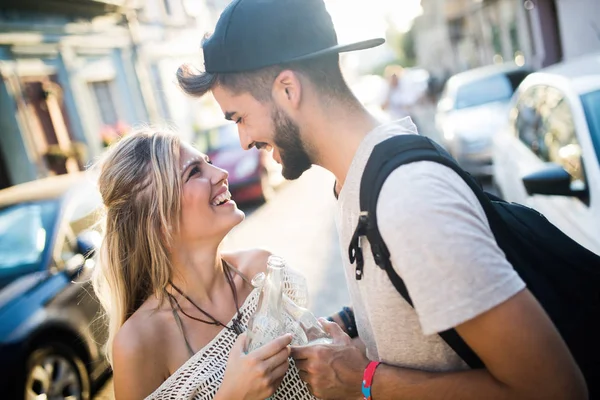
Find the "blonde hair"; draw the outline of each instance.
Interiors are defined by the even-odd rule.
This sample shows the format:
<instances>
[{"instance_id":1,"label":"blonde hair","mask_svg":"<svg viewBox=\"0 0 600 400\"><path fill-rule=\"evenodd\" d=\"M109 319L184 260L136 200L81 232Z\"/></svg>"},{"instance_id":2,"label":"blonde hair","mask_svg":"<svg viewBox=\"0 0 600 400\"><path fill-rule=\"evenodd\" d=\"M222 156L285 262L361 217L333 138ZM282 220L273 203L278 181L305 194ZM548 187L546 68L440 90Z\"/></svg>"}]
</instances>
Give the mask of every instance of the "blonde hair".
<instances>
[{"instance_id":1,"label":"blonde hair","mask_svg":"<svg viewBox=\"0 0 600 400\"><path fill-rule=\"evenodd\" d=\"M179 174L180 140L174 133L150 128L135 131L112 146L97 165L99 171L99 187L105 208L105 215L102 222L104 237L99 253L99 261L93 277L93 287L109 319L109 333L106 346L109 360L112 364L112 344L118 331L129 317L151 296L158 296L161 305L164 300L164 291L171 277L172 271L169 250L172 240L171 232L178 229L181 204L181 178Z\"/></svg>"}]
</instances>

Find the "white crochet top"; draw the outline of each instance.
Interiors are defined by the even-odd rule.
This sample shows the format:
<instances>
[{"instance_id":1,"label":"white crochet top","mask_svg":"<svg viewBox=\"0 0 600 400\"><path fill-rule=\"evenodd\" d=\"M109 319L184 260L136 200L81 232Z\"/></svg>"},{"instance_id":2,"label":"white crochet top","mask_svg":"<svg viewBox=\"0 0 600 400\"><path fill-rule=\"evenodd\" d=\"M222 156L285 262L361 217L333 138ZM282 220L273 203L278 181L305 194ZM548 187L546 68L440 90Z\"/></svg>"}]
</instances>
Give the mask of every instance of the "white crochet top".
<instances>
[{"instance_id":1,"label":"white crochet top","mask_svg":"<svg viewBox=\"0 0 600 400\"><path fill-rule=\"evenodd\" d=\"M201 400L213 399L217 392L222 382L229 354L237 338L236 334L228 329L223 328L215 338L195 354L166 380L150 395L145 399L154 400L182 400L186 399ZM289 359L290 366L277 392L268 399L273 400L312 400L316 398L310 394L305 383L301 379L293 359ZM305 280L301 275L286 267L284 275L284 293L299 305L305 307L307 302L307 296ZM255 288L248 296L240 308L242 315L241 322L246 328L250 317L256 311L260 290Z\"/></svg>"}]
</instances>

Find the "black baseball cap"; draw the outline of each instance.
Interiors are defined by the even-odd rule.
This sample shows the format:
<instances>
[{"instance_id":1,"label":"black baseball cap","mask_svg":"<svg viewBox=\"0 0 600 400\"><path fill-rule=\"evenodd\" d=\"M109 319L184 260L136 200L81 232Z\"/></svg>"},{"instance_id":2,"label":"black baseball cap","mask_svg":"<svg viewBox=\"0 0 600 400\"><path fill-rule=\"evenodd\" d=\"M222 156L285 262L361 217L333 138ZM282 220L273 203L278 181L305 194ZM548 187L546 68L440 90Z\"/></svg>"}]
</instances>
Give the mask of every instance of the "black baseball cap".
<instances>
[{"instance_id":1,"label":"black baseball cap","mask_svg":"<svg viewBox=\"0 0 600 400\"><path fill-rule=\"evenodd\" d=\"M348 44L339 44L331 17L327 11L323 0L235 0L225 8L219 19L214 32L203 44L205 71L209 73L233 73L250 71L273 65L305 60L331 54L372 48L386 42L382 37Z\"/></svg>"}]
</instances>

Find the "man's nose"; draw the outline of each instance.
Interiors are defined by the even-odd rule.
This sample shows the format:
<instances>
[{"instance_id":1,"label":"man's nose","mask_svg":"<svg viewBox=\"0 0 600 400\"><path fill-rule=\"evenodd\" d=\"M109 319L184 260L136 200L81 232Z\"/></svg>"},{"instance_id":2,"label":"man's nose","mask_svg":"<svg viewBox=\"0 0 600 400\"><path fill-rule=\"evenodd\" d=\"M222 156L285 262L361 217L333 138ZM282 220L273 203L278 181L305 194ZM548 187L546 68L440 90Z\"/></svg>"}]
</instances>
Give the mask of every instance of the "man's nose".
<instances>
[{"instance_id":1,"label":"man's nose","mask_svg":"<svg viewBox=\"0 0 600 400\"><path fill-rule=\"evenodd\" d=\"M250 138L245 129L238 125L238 131L239 139L241 147L245 150L249 150L250 149L253 142L254 141Z\"/></svg>"}]
</instances>

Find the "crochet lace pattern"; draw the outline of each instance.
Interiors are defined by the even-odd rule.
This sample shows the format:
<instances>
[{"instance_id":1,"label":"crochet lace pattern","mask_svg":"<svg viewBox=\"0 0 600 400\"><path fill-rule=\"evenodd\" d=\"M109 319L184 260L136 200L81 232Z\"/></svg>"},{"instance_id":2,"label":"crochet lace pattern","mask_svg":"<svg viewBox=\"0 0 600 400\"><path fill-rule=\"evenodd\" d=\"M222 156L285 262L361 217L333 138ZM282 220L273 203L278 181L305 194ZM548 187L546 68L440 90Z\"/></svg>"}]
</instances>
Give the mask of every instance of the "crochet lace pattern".
<instances>
[{"instance_id":1,"label":"crochet lace pattern","mask_svg":"<svg viewBox=\"0 0 600 400\"><path fill-rule=\"evenodd\" d=\"M222 383L229 354L237 338L236 334L227 329L222 329L214 339L193 356L155 390L146 400L206 400L213 399ZM277 392L268 399L273 400L311 400L316 398L311 395L306 385L301 379L293 359L289 359L290 366ZM300 306L306 307L308 296L304 277L287 267L284 273L284 285L283 292ZM256 311L260 290L254 289L244 302L240 309L243 313L242 323L246 328L249 318Z\"/></svg>"}]
</instances>

